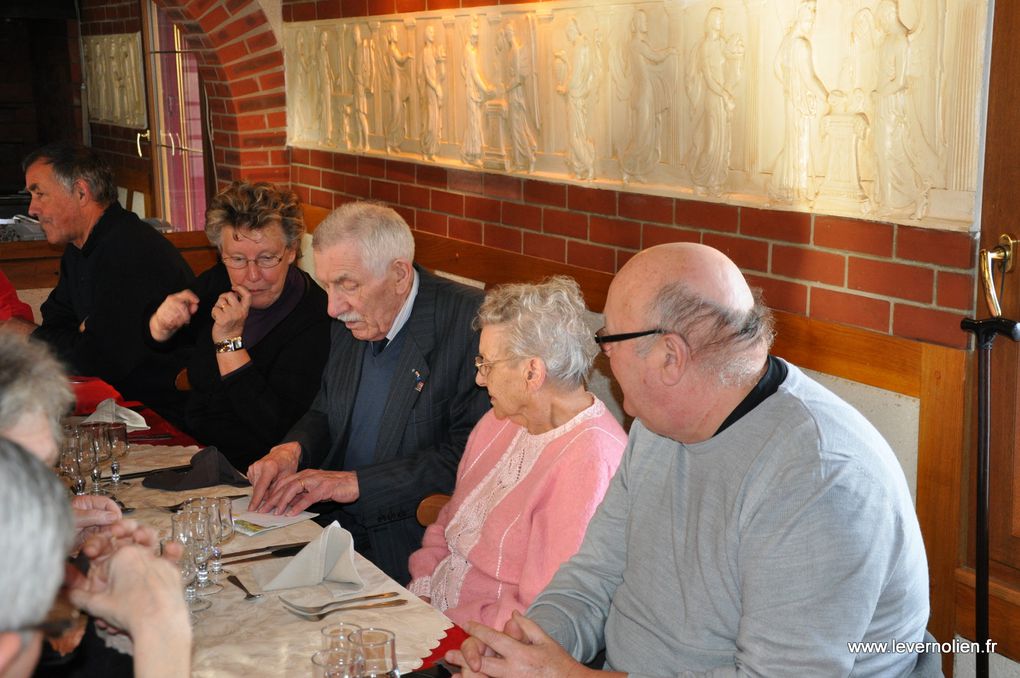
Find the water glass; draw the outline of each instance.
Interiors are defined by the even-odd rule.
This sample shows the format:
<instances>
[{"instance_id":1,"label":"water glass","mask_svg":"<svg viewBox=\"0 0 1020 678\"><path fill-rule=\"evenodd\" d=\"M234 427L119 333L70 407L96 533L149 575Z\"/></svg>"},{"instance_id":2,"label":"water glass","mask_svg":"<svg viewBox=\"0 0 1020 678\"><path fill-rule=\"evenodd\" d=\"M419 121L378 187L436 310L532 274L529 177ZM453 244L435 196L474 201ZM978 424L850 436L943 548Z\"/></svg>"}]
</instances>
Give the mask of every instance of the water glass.
<instances>
[{"instance_id":1,"label":"water glass","mask_svg":"<svg viewBox=\"0 0 1020 678\"><path fill-rule=\"evenodd\" d=\"M400 675L397 664L395 649L395 636L393 632L379 628L366 628L352 634L351 639L360 646L363 660L363 667L360 678L396 678Z\"/></svg>"},{"instance_id":2,"label":"water glass","mask_svg":"<svg viewBox=\"0 0 1020 678\"><path fill-rule=\"evenodd\" d=\"M324 649L315 653L311 659L313 666L313 677L318 678L358 678L362 675L360 667L352 661L348 653L342 650Z\"/></svg>"},{"instance_id":3,"label":"water glass","mask_svg":"<svg viewBox=\"0 0 1020 678\"><path fill-rule=\"evenodd\" d=\"M83 471L88 470L91 480L90 495L104 495L109 494L102 489L102 463L104 454L109 455L109 447L105 424L98 422L94 422L87 425L80 426L81 434L79 449L79 463Z\"/></svg>"},{"instance_id":4,"label":"water glass","mask_svg":"<svg viewBox=\"0 0 1020 678\"><path fill-rule=\"evenodd\" d=\"M327 625L321 629L322 643L322 649L326 650L331 649L348 649L355 645L351 636L355 633L362 630L361 626L350 623L342 622L337 624Z\"/></svg>"},{"instance_id":5,"label":"water glass","mask_svg":"<svg viewBox=\"0 0 1020 678\"><path fill-rule=\"evenodd\" d=\"M116 488L130 485L130 483L122 481L120 477L120 460L124 458L129 454L130 448L128 437L127 425L122 422L114 422L107 425L107 432L111 458L111 473L110 484Z\"/></svg>"}]
</instances>

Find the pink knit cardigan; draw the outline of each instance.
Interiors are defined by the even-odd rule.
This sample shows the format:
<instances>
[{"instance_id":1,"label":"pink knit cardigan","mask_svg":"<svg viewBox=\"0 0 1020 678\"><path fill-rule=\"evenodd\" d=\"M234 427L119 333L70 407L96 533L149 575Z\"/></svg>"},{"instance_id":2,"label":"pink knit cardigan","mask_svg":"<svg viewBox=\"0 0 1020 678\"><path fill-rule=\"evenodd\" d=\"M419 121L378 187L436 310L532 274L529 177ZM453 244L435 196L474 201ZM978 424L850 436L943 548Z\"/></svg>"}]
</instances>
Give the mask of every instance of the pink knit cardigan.
<instances>
[{"instance_id":1,"label":"pink knit cardigan","mask_svg":"<svg viewBox=\"0 0 1020 678\"><path fill-rule=\"evenodd\" d=\"M514 610L523 611L550 580L560 564L575 553L621 459L626 442L626 433L596 397L592 406L561 427L535 437L514 422L497 420L490 411L480 420L472 432L462 458L452 499L441 511L436 522L427 528L421 549L410 556L411 592L432 598L433 603L459 625L472 619L500 629ZM501 463L504 469L516 469L522 457L521 450L529 445L542 447L530 468L495 505L488 506L485 479ZM465 538L465 526L479 521L483 521L471 538Z\"/></svg>"}]
</instances>

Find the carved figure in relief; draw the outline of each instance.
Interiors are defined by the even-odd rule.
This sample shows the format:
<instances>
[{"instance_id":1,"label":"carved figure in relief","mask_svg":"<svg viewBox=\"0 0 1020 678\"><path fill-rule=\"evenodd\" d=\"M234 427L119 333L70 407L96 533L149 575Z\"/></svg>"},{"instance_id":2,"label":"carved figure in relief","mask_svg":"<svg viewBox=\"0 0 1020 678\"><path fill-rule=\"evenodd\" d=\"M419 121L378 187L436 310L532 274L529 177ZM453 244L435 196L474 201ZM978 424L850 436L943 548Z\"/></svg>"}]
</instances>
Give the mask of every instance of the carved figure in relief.
<instances>
[{"instance_id":1,"label":"carved figure in relief","mask_svg":"<svg viewBox=\"0 0 1020 678\"><path fill-rule=\"evenodd\" d=\"M859 10L853 15L847 55L841 67L839 79L839 89L846 94L854 111L864 115L869 126L873 125L875 118L875 108L872 93L877 87L877 72L878 37L871 9L866 7ZM858 157L861 177L869 179L874 176L874 153L868 139L870 132L865 132L858 146Z\"/></svg>"},{"instance_id":2,"label":"carved figure in relief","mask_svg":"<svg viewBox=\"0 0 1020 678\"><path fill-rule=\"evenodd\" d=\"M375 77L375 56L369 39L362 36L361 25L355 24L353 31L354 48L349 68L352 74L354 83L353 110L353 126L348 144L350 148L357 150L367 150L369 146L368 140L370 131L368 114L369 110L368 96L373 93L373 85Z\"/></svg>"},{"instance_id":3,"label":"carved figure in relief","mask_svg":"<svg viewBox=\"0 0 1020 678\"><path fill-rule=\"evenodd\" d=\"M312 57L307 45L305 33L303 31L297 34L296 42L297 72L296 85L293 91L296 111L296 127L295 134L298 139L307 139L311 138L314 125L314 116L310 94L311 82L313 75L313 68Z\"/></svg>"},{"instance_id":4,"label":"carved figure in relief","mask_svg":"<svg viewBox=\"0 0 1020 678\"><path fill-rule=\"evenodd\" d=\"M110 120L110 80L107 76L108 70L108 65L106 53L102 39L96 41L95 46L96 81L98 93L98 98L99 104L97 114L97 119Z\"/></svg>"},{"instance_id":5,"label":"carved figure in relief","mask_svg":"<svg viewBox=\"0 0 1020 678\"><path fill-rule=\"evenodd\" d=\"M93 42L86 40L83 45L84 69L87 92L87 101L90 119L97 119L99 111L98 82L96 71L96 66L93 47Z\"/></svg>"},{"instance_id":6,"label":"carved figure in relief","mask_svg":"<svg viewBox=\"0 0 1020 678\"><path fill-rule=\"evenodd\" d=\"M444 103L444 90L446 53L442 45L437 47L435 43L435 25L429 25L425 30L425 42L422 50L421 71L421 85L424 91L423 102L425 113L422 123L421 147L424 158L432 161L438 151L442 132L442 110Z\"/></svg>"},{"instance_id":7,"label":"carved figure in relief","mask_svg":"<svg viewBox=\"0 0 1020 678\"><path fill-rule=\"evenodd\" d=\"M891 0L883 0L878 4L877 15L880 29L884 35L879 51L874 138L876 159L874 200L881 215L909 216L914 219L922 219L928 208L928 195L932 185L928 172L935 168L925 166L926 157L935 154L926 148L922 133L910 126L916 119L911 114L907 71L910 46L907 30L899 19L897 5Z\"/></svg>"},{"instance_id":8,"label":"carved figure in relief","mask_svg":"<svg viewBox=\"0 0 1020 678\"><path fill-rule=\"evenodd\" d=\"M319 120L322 127L322 133L321 138L329 145L336 145L336 111L334 103L334 95L340 84L339 77L334 67L330 56L329 35L328 31L323 30L320 35L320 46L318 64L319 110Z\"/></svg>"},{"instance_id":9,"label":"carved figure in relief","mask_svg":"<svg viewBox=\"0 0 1020 678\"><path fill-rule=\"evenodd\" d=\"M537 146L536 131L538 127L537 98L529 91L529 87L534 85L534 57L531 50L524 48L517 37L514 25L511 21L503 28L498 50L506 53L508 81L505 83L512 150L512 163L515 168L533 172L535 163ZM534 46L533 39L528 45Z\"/></svg>"},{"instance_id":10,"label":"carved figure in relief","mask_svg":"<svg viewBox=\"0 0 1020 678\"><path fill-rule=\"evenodd\" d=\"M732 115L736 105L733 92L741 77L741 65L745 50L741 36L734 34L727 39L722 34L723 20L722 8L712 7L706 16L704 37L692 51L687 67L687 91L694 111L693 150L689 167L697 192L717 196L721 194L727 179L732 137L731 132Z\"/></svg>"},{"instance_id":11,"label":"carved figure in relief","mask_svg":"<svg viewBox=\"0 0 1020 678\"><path fill-rule=\"evenodd\" d=\"M473 17L470 28L469 37L464 49L461 70L465 82L467 107L464 134L461 147L461 157L464 162L479 167L482 163L483 139L482 135L483 123L483 110L485 101L494 95L494 89L483 76L479 62L478 47L480 30L477 16Z\"/></svg>"},{"instance_id":12,"label":"carved figure in relief","mask_svg":"<svg viewBox=\"0 0 1020 678\"><path fill-rule=\"evenodd\" d=\"M796 19L783 38L774 65L775 75L782 84L784 95L784 115L785 129L783 146L774 165L768 192L770 199L785 202L810 201L814 196L811 183L815 174L813 163L815 140L813 124L817 117L825 113L828 92L816 73L810 37L815 19L815 0L803 0L798 7Z\"/></svg>"},{"instance_id":13,"label":"carved figure in relief","mask_svg":"<svg viewBox=\"0 0 1020 678\"><path fill-rule=\"evenodd\" d=\"M624 182L643 181L660 159L661 122L664 113L670 108L669 89L663 76L657 67L679 51L675 47L653 48L648 40L647 18L644 10L636 10L631 23L631 37L627 46L614 62L614 78L619 98L629 101L630 117L630 138L620 158Z\"/></svg>"},{"instance_id":14,"label":"carved figure in relief","mask_svg":"<svg viewBox=\"0 0 1020 678\"><path fill-rule=\"evenodd\" d=\"M571 17L566 28L567 41L573 46L569 61L564 51L558 51L554 56L566 67L556 91L567 98L567 120L568 140L566 162L568 168L578 179L593 180L595 175L595 145L588 132L589 118L589 101L593 94L597 94L597 86L602 69L600 43L596 30L594 50L589 40L581 31L575 18Z\"/></svg>"},{"instance_id":15,"label":"carved figure in relief","mask_svg":"<svg viewBox=\"0 0 1020 678\"><path fill-rule=\"evenodd\" d=\"M389 118L386 130L386 147L388 152L395 152L399 150L399 146L406 134L406 108L409 97L403 85L403 69L407 62L415 57L409 52L401 52L398 39L397 25L392 23L387 34L387 46L386 51L387 67L386 71L390 94L390 103Z\"/></svg>"},{"instance_id":16,"label":"carved figure in relief","mask_svg":"<svg viewBox=\"0 0 1020 678\"><path fill-rule=\"evenodd\" d=\"M141 106L143 97L139 84L137 74L139 62L135 56L135 51L132 47L132 38L126 38L122 44L121 51L121 58L125 65L126 81L126 100L130 103L126 115L127 121L132 124L144 125Z\"/></svg>"}]
</instances>

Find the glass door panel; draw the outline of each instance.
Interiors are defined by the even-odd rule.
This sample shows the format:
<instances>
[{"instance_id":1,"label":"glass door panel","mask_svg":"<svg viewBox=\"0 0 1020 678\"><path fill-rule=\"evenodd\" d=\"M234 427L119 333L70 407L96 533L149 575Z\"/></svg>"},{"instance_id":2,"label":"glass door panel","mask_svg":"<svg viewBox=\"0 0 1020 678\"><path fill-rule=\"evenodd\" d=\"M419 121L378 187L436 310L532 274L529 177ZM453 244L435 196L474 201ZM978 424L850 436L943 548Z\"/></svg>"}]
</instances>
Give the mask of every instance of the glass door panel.
<instances>
[{"instance_id":1,"label":"glass door panel","mask_svg":"<svg viewBox=\"0 0 1020 678\"><path fill-rule=\"evenodd\" d=\"M206 203L203 149L203 115L197 55L184 49L181 28L169 21L161 9L152 4L149 12L151 41L150 66L155 87L155 100L152 143L156 178L164 217L178 231L202 230Z\"/></svg>"}]
</instances>

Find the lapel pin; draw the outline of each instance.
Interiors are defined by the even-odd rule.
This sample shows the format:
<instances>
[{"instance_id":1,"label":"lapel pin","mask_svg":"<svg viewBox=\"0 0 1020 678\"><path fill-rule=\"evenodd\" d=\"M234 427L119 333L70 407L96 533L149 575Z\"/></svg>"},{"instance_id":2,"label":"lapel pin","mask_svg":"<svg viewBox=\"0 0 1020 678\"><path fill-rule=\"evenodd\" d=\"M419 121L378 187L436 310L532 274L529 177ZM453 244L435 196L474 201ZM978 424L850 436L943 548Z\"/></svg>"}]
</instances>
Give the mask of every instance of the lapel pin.
<instances>
[{"instance_id":1,"label":"lapel pin","mask_svg":"<svg viewBox=\"0 0 1020 678\"><path fill-rule=\"evenodd\" d=\"M420 371L416 369L412 369L415 379L415 390L420 393L423 389L425 384L424 380L421 375Z\"/></svg>"}]
</instances>

